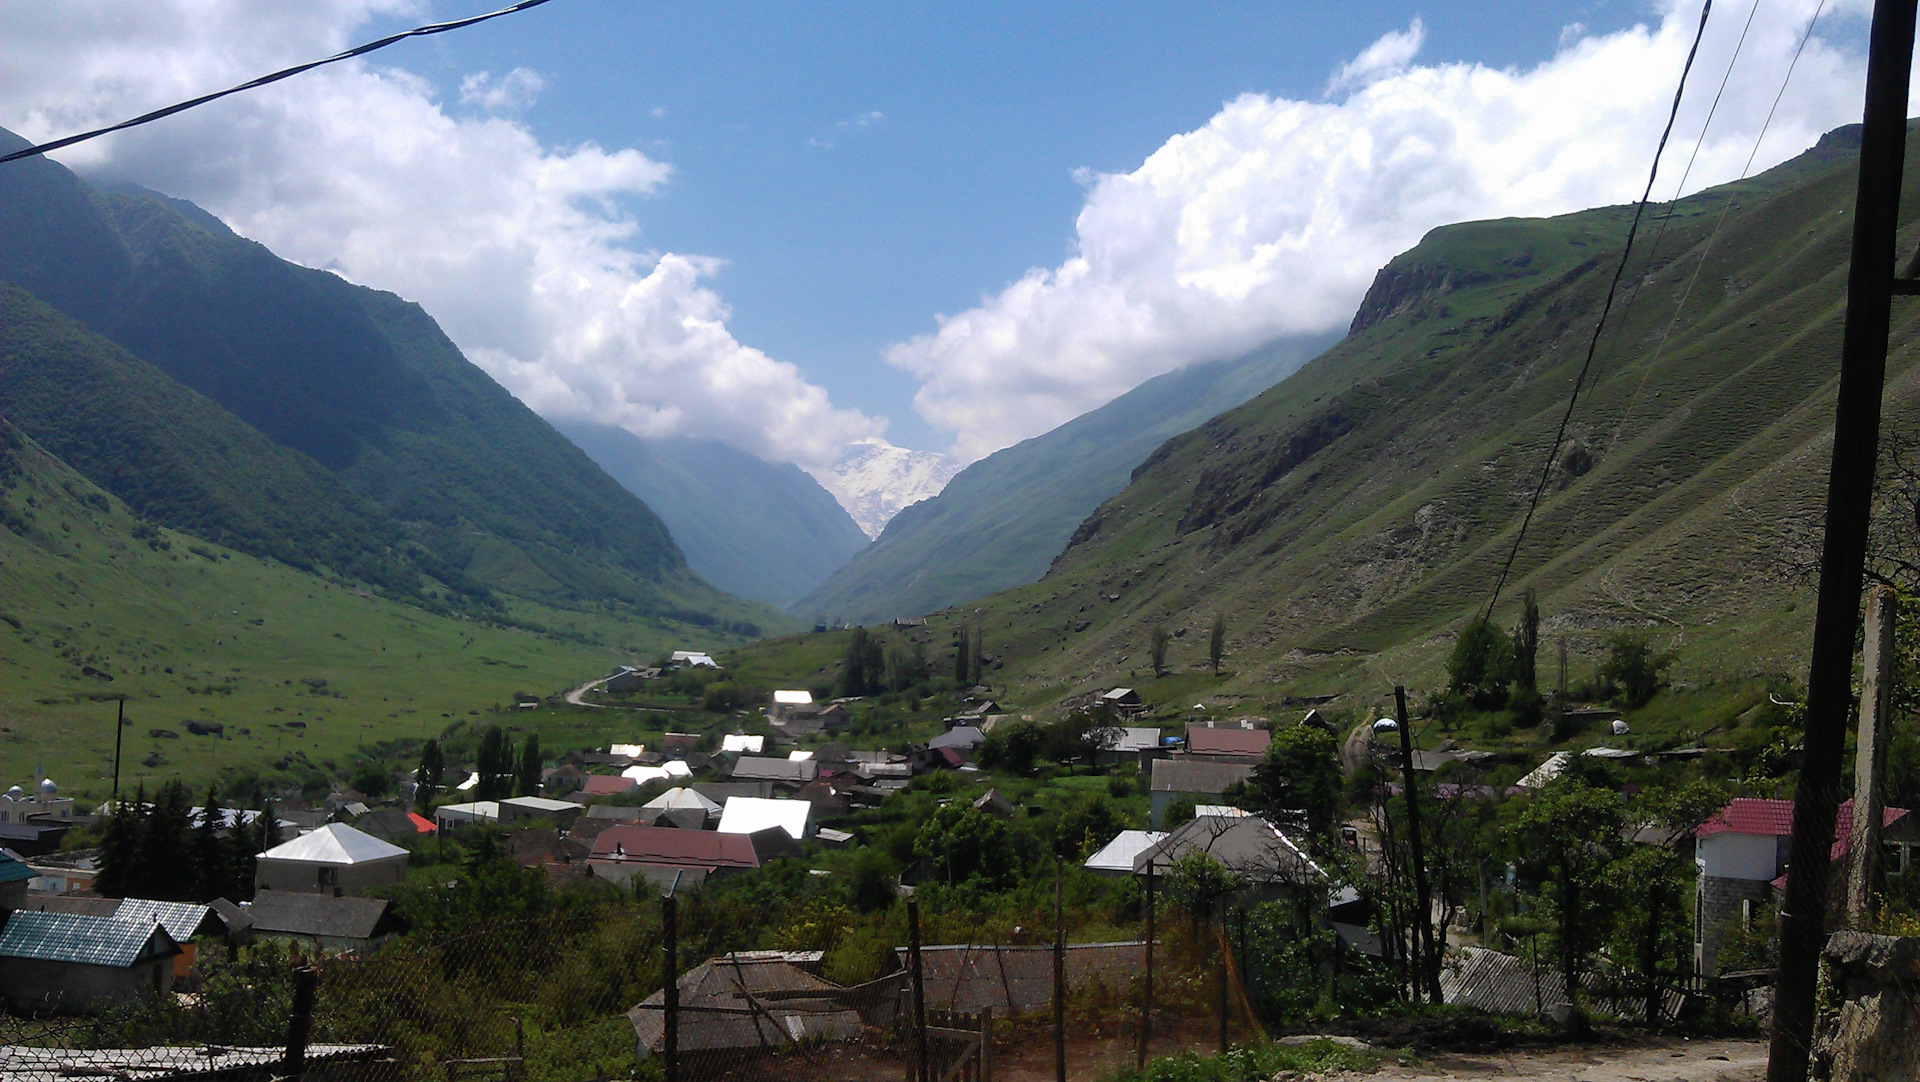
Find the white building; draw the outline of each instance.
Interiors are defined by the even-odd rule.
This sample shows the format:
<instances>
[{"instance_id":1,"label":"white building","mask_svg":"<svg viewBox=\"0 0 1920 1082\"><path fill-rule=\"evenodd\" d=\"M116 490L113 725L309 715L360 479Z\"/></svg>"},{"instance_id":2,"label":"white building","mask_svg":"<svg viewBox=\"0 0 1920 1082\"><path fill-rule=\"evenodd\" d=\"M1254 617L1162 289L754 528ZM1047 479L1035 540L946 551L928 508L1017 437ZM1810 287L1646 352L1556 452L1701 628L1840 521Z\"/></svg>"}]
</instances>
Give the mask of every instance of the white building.
<instances>
[{"instance_id":1,"label":"white building","mask_svg":"<svg viewBox=\"0 0 1920 1082\"><path fill-rule=\"evenodd\" d=\"M341 823L331 823L257 855L256 889L329 894L357 894L375 887L405 880L409 851Z\"/></svg>"},{"instance_id":2,"label":"white building","mask_svg":"<svg viewBox=\"0 0 1920 1082\"><path fill-rule=\"evenodd\" d=\"M717 829L720 833L751 834L773 827L781 828L797 842L812 835L812 802L804 800L783 800L734 796L726 800Z\"/></svg>"},{"instance_id":3,"label":"white building","mask_svg":"<svg viewBox=\"0 0 1920 1082\"><path fill-rule=\"evenodd\" d=\"M58 796L58 785L50 778L43 778L31 792L16 784L0 795L0 823L19 823L31 820L50 823L70 823L75 820L74 799Z\"/></svg>"}]
</instances>

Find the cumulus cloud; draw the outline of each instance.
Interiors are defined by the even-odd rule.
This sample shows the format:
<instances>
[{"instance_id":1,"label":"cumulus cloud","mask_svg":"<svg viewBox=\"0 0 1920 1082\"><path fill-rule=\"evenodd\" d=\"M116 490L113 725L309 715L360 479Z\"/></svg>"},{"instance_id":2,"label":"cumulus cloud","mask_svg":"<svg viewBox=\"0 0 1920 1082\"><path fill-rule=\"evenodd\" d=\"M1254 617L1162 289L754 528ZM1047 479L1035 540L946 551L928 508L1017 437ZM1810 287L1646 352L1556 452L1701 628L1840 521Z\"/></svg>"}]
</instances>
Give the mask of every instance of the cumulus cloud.
<instances>
[{"instance_id":1,"label":"cumulus cloud","mask_svg":"<svg viewBox=\"0 0 1920 1082\"><path fill-rule=\"evenodd\" d=\"M969 311L939 318L937 330L888 347L887 360L920 380L915 408L932 423L955 434L952 452L967 461L1042 432L1182 364L1234 355L1285 334L1324 332L1346 324L1378 267L1437 225L1487 217L1554 214L1637 198L1698 18L1698 5L1667 0L1657 22L1606 35L1571 35L1550 59L1527 69L1497 69L1473 63L1415 64L1425 29L1419 22L1388 34L1336 71L1326 100L1308 102L1250 93L1228 102L1203 128L1174 136L1131 172L1090 176L1070 257L1055 267L1034 269ZM1662 195L1699 144L1689 189L1732 179L1744 162L1816 0L1764 0L1711 128L1701 137L1707 103L1732 54L1739 20L1711 25L1663 172ZM1825 130L1858 118L1865 61L1820 36L1808 45L1755 164L1764 168L1806 148ZM1851 0L1822 19L1857 18L1865 4Z\"/></svg>"},{"instance_id":2,"label":"cumulus cloud","mask_svg":"<svg viewBox=\"0 0 1920 1082\"><path fill-rule=\"evenodd\" d=\"M61 154L67 165L108 171L195 201L282 255L422 302L468 355L539 412L617 423L644 435L687 434L717 438L766 457L824 471L850 440L878 434L882 423L835 406L798 369L737 341L727 329L728 307L710 284L719 263L693 254L648 252L622 202L648 196L670 180L671 167L634 149L547 146L506 114L529 105L542 84L533 71L466 77L459 98L480 112L460 117L443 108L434 85L400 69L348 62ZM332 0L265 6L233 0L77 0L59 5L8 5L0 15L0 123L35 140L65 134L341 49L374 16L420 17L424 6L407 0Z\"/></svg>"},{"instance_id":3,"label":"cumulus cloud","mask_svg":"<svg viewBox=\"0 0 1920 1082\"><path fill-rule=\"evenodd\" d=\"M483 71L469 74L463 78L459 90L460 102L491 111L518 112L530 107L544 86L544 80L536 73L524 67L518 67L496 81L490 72Z\"/></svg>"}]
</instances>

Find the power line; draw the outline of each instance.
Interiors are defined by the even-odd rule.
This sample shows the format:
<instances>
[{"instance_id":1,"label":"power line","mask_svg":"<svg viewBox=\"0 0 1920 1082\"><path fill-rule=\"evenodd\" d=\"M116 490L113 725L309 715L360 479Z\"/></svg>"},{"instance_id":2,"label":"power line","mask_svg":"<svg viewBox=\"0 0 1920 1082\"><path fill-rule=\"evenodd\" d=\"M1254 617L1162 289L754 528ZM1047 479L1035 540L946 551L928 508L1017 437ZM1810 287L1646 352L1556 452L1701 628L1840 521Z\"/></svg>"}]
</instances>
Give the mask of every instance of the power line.
<instances>
[{"instance_id":1,"label":"power line","mask_svg":"<svg viewBox=\"0 0 1920 1082\"><path fill-rule=\"evenodd\" d=\"M1641 220L1648 205L1662 155L1672 133L1689 75L1705 32L1713 0L1705 0L1694 40L1687 55L1665 127L1658 143L1643 195L1636 205L1625 243L1573 388L1526 513L1503 565L1481 620L1488 622L1509 575L1521 544L1550 478L1572 414L1593 362L1598 343L1626 267Z\"/></svg>"},{"instance_id":2,"label":"power line","mask_svg":"<svg viewBox=\"0 0 1920 1082\"><path fill-rule=\"evenodd\" d=\"M227 89L168 106L119 123L29 147L0 157L0 164L44 154L112 133L143 125L232 95L280 81L313 69L371 53L406 39L444 33L520 12L543 4L549 0L523 0L508 7L472 17L421 26L367 43L323 59L290 67Z\"/></svg>"}]
</instances>

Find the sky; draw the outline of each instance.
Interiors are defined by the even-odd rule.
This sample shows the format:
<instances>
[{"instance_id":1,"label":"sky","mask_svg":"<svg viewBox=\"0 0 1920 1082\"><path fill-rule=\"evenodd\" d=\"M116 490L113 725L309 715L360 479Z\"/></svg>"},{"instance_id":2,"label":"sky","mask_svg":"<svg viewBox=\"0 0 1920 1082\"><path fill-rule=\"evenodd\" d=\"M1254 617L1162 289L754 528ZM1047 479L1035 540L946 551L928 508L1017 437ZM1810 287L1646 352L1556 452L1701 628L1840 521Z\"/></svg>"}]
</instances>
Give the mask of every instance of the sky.
<instances>
[{"instance_id":1,"label":"sky","mask_svg":"<svg viewBox=\"0 0 1920 1082\"><path fill-rule=\"evenodd\" d=\"M1044 431L1182 364L1238 355L1280 336L1344 327L1378 267L1436 225L1477 218L1558 213L1637 198L1701 9L1697 2L1217 3L633 3L626 0L554 0L524 14L398 47L59 154L64 163L194 200L285 257L421 301L472 359L545 416L601 419L645 435L703 435L820 473L854 440L877 437L969 461ZM0 0L0 125L37 140L116 120L416 23L488 10L486 0L68 0ZM1714 9L1657 192L1691 191L1788 158L1859 112L1867 0L1723 0ZM1756 138L1816 6L1822 14L1756 153Z\"/></svg>"}]
</instances>

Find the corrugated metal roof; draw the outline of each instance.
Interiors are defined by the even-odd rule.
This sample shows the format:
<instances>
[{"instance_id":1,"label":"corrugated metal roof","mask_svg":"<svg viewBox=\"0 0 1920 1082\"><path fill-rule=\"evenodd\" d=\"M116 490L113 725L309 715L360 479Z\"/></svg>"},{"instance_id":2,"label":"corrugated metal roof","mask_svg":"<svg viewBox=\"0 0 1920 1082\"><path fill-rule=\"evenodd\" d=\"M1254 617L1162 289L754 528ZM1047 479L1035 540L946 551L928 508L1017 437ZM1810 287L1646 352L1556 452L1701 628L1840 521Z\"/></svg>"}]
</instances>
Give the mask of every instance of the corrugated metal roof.
<instances>
[{"instance_id":1,"label":"corrugated metal roof","mask_svg":"<svg viewBox=\"0 0 1920 1082\"><path fill-rule=\"evenodd\" d=\"M259 892L247 908L255 933L370 940L387 922L391 903L384 899L336 896L298 892L266 890Z\"/></svg>"},{"instance_id":2,"label":"corrugated metal roof","mask_svg":"<svg viewBox=\"0 0 1920 1082\"><path fill-rule=\"evenodd\" d=\"M36 874L30 866L9 856L0 856L0 884L14 882L33 878Z\"/></svg>"},{"instance_id":3,"label":"corrugated metal roof","mask_svg":"<svg viewBox=\"0 0 1920 1082\"><path fill-rule=\"evenodd\" d=\"M594 840L591 856L597 860L617 860L661 864L737 868L759 867L760 860L751 838L746 835L623 824L604 829Z\"/></svg>"},{"instance_id":4,"label":"corrugated metal roof","mask_svg":"<svg viewBox=\"0 0 1920 1082\"><path fill-rule=\"evenodd\" d=\"M1219 794L1232 784L1249 778L1253 767L1253 763L1224 763L1188 760L1158 759L1153 764L1151 787L1154 791L1186 793Z\"/></svg>"},{"instance_id":5,"label":"corrugated metal roof","mask_svg":"<svg viewBox=\"0 0 1920 1082\"><path fill-rule=\"evenodd\" d=\"M1455 961L1442 968L1441 977L1443 1002L1501 1014L1533 1015L1540 1010L1550 1011L1566 1002L1565 986L1550 959L1543 958L1538 970L1526 959L1479 947L1463 947Z\"/></svg>"},{"instance_id":6,"label":"corrugated metal roof","mask_svg":"<svg viewBox=\"0 0 1920 1082\"><path fill-rule=\"evenodd\" d=\"M157 922L141 923L129 920L65 913L15 911L0 931L0 957L31 959L117 967L131 966L152 948L155 954L173 954L177 949L175 942Z\"/></svg>"},{"instance_id":7,"label":"corrugated metal roof","mask_svg":"<svg viewBox=\"0 0 1920 1082\"><path fill-rule=\"evenodd\" d=\"M175 941L183 943L202 933L203 924L215 919L213 911L207 904L162 901L148 899L129 898L121 900L115 915L117 919L146 924L159 923Z\"/></svg>"},{"instance_id":8,"label":"corrugated metal roof","mask_svg":"<svg viewBox=\"0 0 1920 1082\"><path fill-rule=\"evenodd\" d=\"M1214 727L1198 724L1188 724L1186 732L1188 753L1195 754L1235 755L1254 757L1265 755L1272 736L1267 730L1232 727Z\"/></svg>"}]
</instances>

